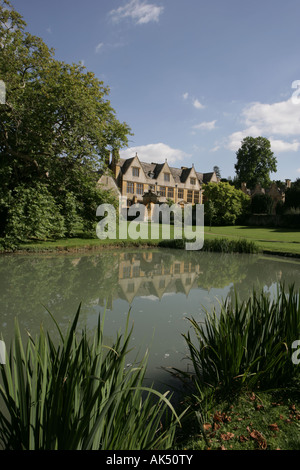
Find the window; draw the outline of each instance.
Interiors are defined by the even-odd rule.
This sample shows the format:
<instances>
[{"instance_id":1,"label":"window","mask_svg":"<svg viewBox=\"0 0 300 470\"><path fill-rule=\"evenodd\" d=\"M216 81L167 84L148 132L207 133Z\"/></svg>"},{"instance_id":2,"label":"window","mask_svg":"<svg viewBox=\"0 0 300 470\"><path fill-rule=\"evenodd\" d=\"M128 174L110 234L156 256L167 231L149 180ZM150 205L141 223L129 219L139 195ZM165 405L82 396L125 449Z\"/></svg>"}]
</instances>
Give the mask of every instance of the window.
<instances>
[{"instance_id":1,"label":"window","mask_svg":"<svg viewBox=\"0 0 300 470\"><path fill-rule=\"evenodd\" d=\"M134 283L129 283L127 287L127 293L134 293L134 287L135 287Z\"/></svg>"},{"instance_id":2,"label":"window","mask_svg":"<svg viewBox=\"0 0 300 470\"><path fill-rule=\"evenodd\" d=\"M183 188L179 188L178 191L178 199L184 199L184 190Z\"/></svg>"},{"instance_id":3,"label":"window","mask_svg":"<svg viewBox=\"0 0 300 470\"><path fill-rule=\"evenodd\" d=\"M164 173L164 181L166 182L170 182L170 174L168 173Z\"/></svg>"},{"instance_id":4,"label":"window","mask_svg":"<svg viewBox=\"0 0 300 470\"><path fill-rule=\"evenodd\" d=\"M130 278L131 276L131 267L129 266L124 266L123 269L123 278Z\"/></svg>"},{"instance_id":5,"label":"window","mask_svg":"<svg viewBox=\"0 0 300 470\"><path fill-rule=\"evenodd\" d=\"M166 187L162 186L160 186L160 196L165 197L166 195Z\"/></svg>"},{"instance_id":6,"label":"window","mask_svg":"<svg viewBox=\"0 0 300 470\"><path fill-rule=\"evenodd\" d=\"M144 185L142 183L138 183L137 186L136 193L140 195L142 195L144 192Z\"/></svg>"},{"instance_id":7,"label":"window","mask_svg":"<svg viewBox=\"0 0 300 470\"><path fill-rule=\"evenodd\" d=\"M197 204L199 203L199 191L194 191L194 203Z\"/></svg>"},{"instance_id":8,"label":"window","mask_svg":"<svg viewBox=\"0 0 300 470\"><path fill-rule=\"evenodd\" d=\"M190 178L190 183L191 185L195 185L196 183L196 178Z\"/></svg>"},{"instance_id":9,"label":"window","mask_svg":"<svg viewBox=\"0 0 300 470\"><path fill-rule=\"evenodd\" d=\"M175 263L174 268L174 272L175 274L179 274L180 273L180 269L181 267L180 263Z\"/></svg>"},{"instance_id":10,"label":"window","mask_svg":"<svg viewBox=\"0 0 300 470\"><path fill-rule=\"evenodd\" d=\"M140 266L133 266L133 277L139 277L140 275Z\"/></svg>"},{"instance_id":11,"label":"window","mask_svg":"<svg viewBox=\"0 0 300 470\"><path fill-rule=\"evenodd\" d=\"M168 198L174 199L174 188L168 188L167 190L167 194Z\"/></svg>"},{"instance_id":12,"label":"window","mask_svg":"<svg viewBox=\"0 0 300 470\"><path fill-rule=\"evenodd\" d=\"M131 182L127 182L127 193L133 194L134 192L134 184Z\"/></svg>"},{"instance_id":13,"label":"window","mask_svg":"<svg viewBox=\"0 0 300 470\"><path fill-rule=\"evenodd\" d=\"M132 170L132 176L137 177L139 177L139 168L135 167L133 167Z\"/></svg>"},{"instance_id":14,"label":"window","mask_svg":"<svg viewBox=\"0 0 300 470\"><path fill-rule=\"evenodd\" d=\"M187 195L187 201L188 203L192 203L193 199L193 192L192 190L188 190Z\"/></svg>"}]
</instances>

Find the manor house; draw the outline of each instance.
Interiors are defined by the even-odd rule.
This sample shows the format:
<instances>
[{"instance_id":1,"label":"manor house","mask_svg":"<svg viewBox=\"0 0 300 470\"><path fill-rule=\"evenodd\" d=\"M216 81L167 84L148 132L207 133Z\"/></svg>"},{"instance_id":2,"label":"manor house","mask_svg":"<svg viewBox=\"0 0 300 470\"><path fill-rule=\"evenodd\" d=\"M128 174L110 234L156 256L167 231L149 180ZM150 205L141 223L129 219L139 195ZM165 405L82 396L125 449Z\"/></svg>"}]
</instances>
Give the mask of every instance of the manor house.
<instances>
[{"instance_id":1,"label":"manor house","mask_svg":"<svg viewBox=\"0 0 300 470\"><path fill-rule=\"evenodd\" d=\"M201 173L195 170L194 165L190 167L181 166L181 168L176 168L168 165L167 158L164 163L148 163L140 161L137 154L133 157L128 159L116 158L113 153L109 166L112 176L105 174L100 178L99 183L105 187L116 191L119 195L127 197L128 206L138 203L142 203L147 204L149 201L163 203L169 200L182 206L185 204L203 204L202 185L205 183L213 182L217 183L219 180L214 172L206 173Z\"/></svg>"}]
</instances>

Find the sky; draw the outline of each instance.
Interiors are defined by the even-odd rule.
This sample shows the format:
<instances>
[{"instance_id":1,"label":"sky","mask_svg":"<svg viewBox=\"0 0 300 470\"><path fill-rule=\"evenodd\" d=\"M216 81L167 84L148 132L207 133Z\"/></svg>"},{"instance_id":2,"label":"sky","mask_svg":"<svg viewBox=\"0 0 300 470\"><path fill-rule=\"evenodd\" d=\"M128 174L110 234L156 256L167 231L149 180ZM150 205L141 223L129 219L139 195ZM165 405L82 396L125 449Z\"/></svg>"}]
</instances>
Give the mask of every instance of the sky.
<instances>
[{"instance_id":1,"label":"sky","mask_svg":"<svg viewBox=\"0 0 300 470\"><path fill-rule=\"evenodd\" d=\"M134 135L129 137L129 148L121 150L121 157L128 158L138 154L141 161L164 162L166 158L170 166L194 166L198 172L210 172L217 165L223 178L235 177L236 152L245 136L262 136L268 138L277 161L277 172L270 175L273 180L300 179L300 0L80 0L11 0L11 4L23 17L31 34L41 37L48 46L55 48L55 58L68 63L82 63L110 88L109 99L119 121L128 123Z\"/></svg>"}]
</instances>

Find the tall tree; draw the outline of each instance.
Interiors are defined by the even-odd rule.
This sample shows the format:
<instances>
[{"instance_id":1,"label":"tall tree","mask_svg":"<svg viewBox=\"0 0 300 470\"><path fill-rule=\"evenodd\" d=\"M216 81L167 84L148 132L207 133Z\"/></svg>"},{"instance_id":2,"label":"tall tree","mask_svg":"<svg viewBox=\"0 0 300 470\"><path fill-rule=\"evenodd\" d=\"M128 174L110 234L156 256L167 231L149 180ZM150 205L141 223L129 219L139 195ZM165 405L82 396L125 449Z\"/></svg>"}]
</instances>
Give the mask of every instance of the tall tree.
<instances>
[{"instance_id":1,"label":"tall tree","mask_svg":"<svg viewBox=\"0 0 300 470\"><path fill-rule=\"evenodd\" d=\"M105 165L108 155L113 149L127 146L130 129L126 123L120 123L108 99L109 88L92 73L80 65L70 65L55 59L53 50L48 48L41 38L32 35L25 30L26 24L21 16L12 6L8 0L0 0L0 78L6 85L6 102L0 106L0 236L7 235L8 219L12 217L13 205L18 201L19 187L33 188L34 192L41 190L45 203L45 196L48 191L61 214L68 212L70 203L84 222L91 213L95 214L96 209L100 194L95 189L98 173ZM31 200L29 193L27 200Z\"/></svg>"},{"instance_id":2,"label":"tall tree","mask_svg":"<svg viewBox=\"0 0 300 470\"><path fill-rule=\"evenodd\" d=\"M259 136L261 137L247 137L243 139L241 147L236 153L237 161L235 167L238 184L245 182L249 188L254 188L256 184L260 184L264 187L268 186L271 182L269 173L277 171L277 162L276 158L271 150L271 145L269 139Z\"/></svg>"},{"instance_id":3,"label":"tall tree","mask_svg":"<svg viewBox=\"0 0 300 470\"><path fill-rule=\"evenodd\" d=\"M250 204L250 198L240 190L235 188L229 182L221 182L217 184L213 183L208 183L203 185L204 197L204 211L207 223L211 226L212 222L218 225L234 225L238 219L248 212Z\"/></svg>"},{"instance_id":4,"label":"tall tree","mask_svg":"<svg viewBox=\"0 0 300 470\"><path fill-rule=\"evenodd\" d=\"M221 179L221 172L219 166L215 165L213 168L213 170L215 173L217 177Z\"/></svg>"}]
</instances>

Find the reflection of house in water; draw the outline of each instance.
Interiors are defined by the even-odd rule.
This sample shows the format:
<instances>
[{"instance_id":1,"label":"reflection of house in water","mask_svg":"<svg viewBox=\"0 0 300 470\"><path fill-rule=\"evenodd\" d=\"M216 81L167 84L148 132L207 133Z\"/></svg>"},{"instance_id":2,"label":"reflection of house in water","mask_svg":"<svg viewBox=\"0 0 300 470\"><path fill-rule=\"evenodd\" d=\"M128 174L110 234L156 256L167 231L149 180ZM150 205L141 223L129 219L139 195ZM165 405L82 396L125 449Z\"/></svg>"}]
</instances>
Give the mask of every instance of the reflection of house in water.
<instances>
[{"instance_id":1,"label":"reflection of house in water","mask_svg":"<svg viewBox=\"0 0 300 470\"><path fill-rule=\"evenodd\" d=\"M112 302L118 298L125 300L131 305L135 297L141 297L154 296L160 300L165 293L181 293L188 295L191 289L198 287L197 281L200 272L200 268L199 264L195 264L192 260L188 261L178 260L174 261L170 258L170 263L161 263L161 257L154 252L146 252L142 253L122 253L119 260L118 291L111 295L110 301L108 307L112 309Z\"/></svg>"}]
</instances>

